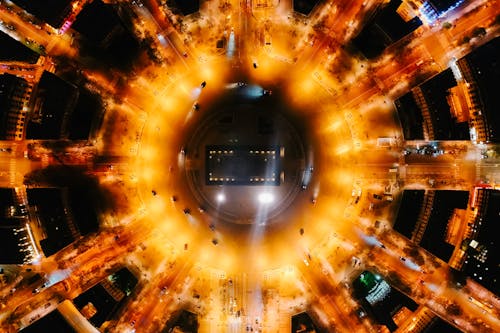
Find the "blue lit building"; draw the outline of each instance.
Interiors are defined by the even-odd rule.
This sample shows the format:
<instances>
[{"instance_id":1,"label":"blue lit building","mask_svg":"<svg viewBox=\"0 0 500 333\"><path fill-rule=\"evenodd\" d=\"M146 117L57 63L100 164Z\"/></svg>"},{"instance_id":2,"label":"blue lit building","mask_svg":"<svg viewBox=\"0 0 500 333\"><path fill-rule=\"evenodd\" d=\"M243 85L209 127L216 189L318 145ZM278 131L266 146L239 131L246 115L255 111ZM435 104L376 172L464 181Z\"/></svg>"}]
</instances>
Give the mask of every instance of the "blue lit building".
<instances>
[{"instance_id":1,"label":"blue lit building","mask_svg":"<svg viewBox=\"0 0 500 333\"><path fill-rule=\"evenodd\" d=\"M386 326L388 330L392 332L396 331L398 327L392 316L404 307L413 312L417 309L418 304L390 285L383 277L376 273L368 271L363 271L352 283L355 297L360 300L362 308L379 323Z\"/></svg>"},{"instance_id":2,"label":"blue lit building","mask_svg":"<svg viewBox=\"0 0 500 333\"><path fill-rule=\"evenodd\" d=\"M447 13L452 10L456 8L463 3L463 0L426 0L423 4L420 10L424 18L428 23L432 23L439 18L443 17Z\"/></svg>"}]
</instances>

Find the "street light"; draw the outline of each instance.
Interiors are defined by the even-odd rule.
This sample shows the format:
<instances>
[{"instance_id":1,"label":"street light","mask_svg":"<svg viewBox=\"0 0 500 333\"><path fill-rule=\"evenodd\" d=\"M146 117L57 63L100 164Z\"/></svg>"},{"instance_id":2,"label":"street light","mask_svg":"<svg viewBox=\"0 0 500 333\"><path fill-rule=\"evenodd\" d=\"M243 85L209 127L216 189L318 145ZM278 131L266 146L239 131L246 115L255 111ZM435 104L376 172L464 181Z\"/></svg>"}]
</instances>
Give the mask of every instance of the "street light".
<instances>
[{"instance_id":1,"label":"street light","mask_svg":"<svg viewBox=\"0 0 500 333\"><path fill-rule=\"evenodd\" d=\"M274 200L274 195L270 193L266 192L262 192L264 193L260 193L257 198L259 202L259 203L264 204L269 204L273 202Z\"/></svg>"},{"instance_id":2,"label":"street light","mask_svg":"<svg viewBox=\"0 0 500 333\"><path fill-rule=\"evenodd\" d=\"M216 197L216 201L219 203L221 203L225 202L226 198L224 194L222 193L218 193Z\"/></svg>"}]
</instances>

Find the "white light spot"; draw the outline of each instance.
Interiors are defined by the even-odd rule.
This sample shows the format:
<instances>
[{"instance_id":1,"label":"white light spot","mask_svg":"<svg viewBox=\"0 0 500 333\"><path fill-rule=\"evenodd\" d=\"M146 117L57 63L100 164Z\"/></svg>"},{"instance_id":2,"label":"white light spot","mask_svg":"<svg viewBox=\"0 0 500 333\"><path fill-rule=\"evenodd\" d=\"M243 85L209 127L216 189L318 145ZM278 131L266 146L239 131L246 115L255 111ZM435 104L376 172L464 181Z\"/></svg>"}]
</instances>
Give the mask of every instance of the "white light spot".
<instances>
[{"instance_id":1,"label":"white light spot","mask_svg":"<svg viewBox=\"0 0 500 333\"><path fill-rule=\"evenodd\" d=\"M271 193L265 192L258 194L258 199L259 203L264 204L268 204L273 202L274 201L274 197Z\"/></svg>"},{"instance_id":2,"label":"white light spot","mask_svg":"<svg viewBox=\"0 0 500 333\"><path fill-rule=\"evenodd\" d=\"M225 202L226 198L224 194L222 193L218 193L216 197L216 201L219 203L221 203Z\"/></svg>"}]
</instances>

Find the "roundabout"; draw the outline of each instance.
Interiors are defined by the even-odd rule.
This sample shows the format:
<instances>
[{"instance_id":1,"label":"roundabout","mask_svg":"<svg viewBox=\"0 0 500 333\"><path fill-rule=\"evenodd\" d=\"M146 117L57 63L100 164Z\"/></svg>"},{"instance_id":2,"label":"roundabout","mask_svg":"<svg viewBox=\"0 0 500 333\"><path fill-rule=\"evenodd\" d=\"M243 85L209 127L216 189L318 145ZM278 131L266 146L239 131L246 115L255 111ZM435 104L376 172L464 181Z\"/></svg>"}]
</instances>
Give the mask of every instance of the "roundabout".
<instances>
[{"instance_id":1,"label":"roundabout","mask_svg":"<svg viewBox=\"0 0 500 333\"><path fill-rule=\"evenodd\" d=\"M288 95L287 80L277 77L274 81L260 84L241 79L245 72L234 71L224 80L211 80L208 76L199 77L198 86L194 85L176 103L164 104L162 98L175 99L175 94L155 97L165 110L162 117L159 110L145 117L137 160L138 184L147 219L153 221L150 226L160 232L165 229L164 237L179 247L187 246L192 251L199 251L198 258L206 258L206 264L213 266L212 258L222 256L232 267L215 265L215 267L242 272L283 267L297 260L301 261L315 247L309 242L326 231L341 226L333 221L318 223L318 219L326 221L325 214L334 209L344 210L348 206L352 184L352 175L347 170L354 165L345 158L355 153L342 150L352 146L349 136L337 137L348 127L339 123L342 128L335 131L326 129L317 95L302 92L299 104ZM187 110L183 112L169 111L169 107ZM248 262L251 266L240 266L237 262ZM230 77L239 77L241 81L233 82Z\"/></svg>"}]
</instances>

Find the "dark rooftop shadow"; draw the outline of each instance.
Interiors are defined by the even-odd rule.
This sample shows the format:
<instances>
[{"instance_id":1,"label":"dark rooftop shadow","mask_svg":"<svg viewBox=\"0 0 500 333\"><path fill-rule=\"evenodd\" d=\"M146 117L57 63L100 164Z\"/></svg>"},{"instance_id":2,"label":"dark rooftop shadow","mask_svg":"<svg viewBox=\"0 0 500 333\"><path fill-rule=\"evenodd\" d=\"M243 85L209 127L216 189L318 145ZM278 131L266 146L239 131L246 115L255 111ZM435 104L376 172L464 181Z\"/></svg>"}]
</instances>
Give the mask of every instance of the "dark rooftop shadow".
<instances>
[{"instance_id":1,"label":"dark rooftop shadow","mask_svg":"<svg viewBox=\"0 0 500 333\"><path fill-rule=\"evenodd\" d=\"M76 332L67 322L63 316L56 310L36 321L28 327L22 329L20 332L25 333L38 333L42 332L65 333L69 333Z\"/></svg>"},{"instance_id":2,"label":"dark rooftop shadow","mask_svg":"<svg viewBox=\"0 0 500 333\"><path fill-rule=\"evenodd\" d=\"M197 317L195 313L190 312L186 310L181 310L177 315L172 317L175 319L168 323L162 333L176 332L191 333L197 333L198 331L199 325Z\"/></svg>"},{"instance_id":3,"label":"dark rooftop shadow","mask_svg":"<svg viewBox=\"0 0 500 333\"><path fill-rule=\"evenodd\" d=\"M50 25L55 28L60 28L63 23L65 18L70 14L72 7L72 0L35 0L37 1L29 0L11 0L15 3L38 18L46 22Z\"/></svg>"},{"instance_id":4,"label":"dark rooftop shadow","mask_svg":"<svg viewBox=\"0 0 500 333\"><path fill-rule=\"evenodd\" d=\"M327 332L323 330L318 327L314 322L314 321L308 313L304 312L303 312L296 315L292 316L292 327L291 332L294 333L325 333Z\"/></svg>"},{"instance_id":5,"label":"dark rooftop shadow","mask_svg":"<svg viewBox=\"0 0 500 333\"><path fill-rule=\"evenodd\" d=\"M115 209L116 205L113 194L99 184L98 178L87 173L85 167L61 165L54 165L41 169L35 170L25 175L24 184L30 186L61 187L66 187L71 191L73 199L83 202L88 203L88 206L92 207L99 212L106 212L110 210Z\"/></svg>"},{"instance_id":6,"label":"dark rooftop shadow","mask_svg":"<svg viewBox=\"0 0 500 333\"><path fill-rule=\"evenodd\" d=\"M139 41L132 31L132 13L123 6L106 4L99 0L97 0L84 7L76 18L72 28L80 34L76 37L80 45L80 53L86 60L86 65L91 67L100 68L104 70L112 68L125 72L130 72L141 53L141 49Z\"/></svg>"},{"instance_id":7,"label":"dark rooftop shadow","mask_svg":"<svg viewBox=\"0 0 500 333\"><path fill-rule=\"evenodd\" d=\"M0 32L0 61L14 61L25 62L31 64L35 64L39 58L39 54L29 48L20 42L14 39L8 35L1 31Z\"/></svg>"},{"instance_id":8,"label":"dark rooftop shadow","mask_svg":"<svg viewBox=\"0 0 500 333\"><path fill-rule=\"evenodd\" d=\"M169 6L175 7L179 10L182 15L186 16L198 12L200 7L200 0L170 0L169 2L168 0Z\"/></svg>"},{"instance_id":9,"label":"dark rooftop shadow","mask_svg":"<svg viewBox=\"0 0 500 333\"><path fill-rule=\"evenodd\" d=\"M308 15L312 12L315 7L321 0L294 0L293 3L293 7L294 11L307 16Z\"/></svg>"}]
</instances>

